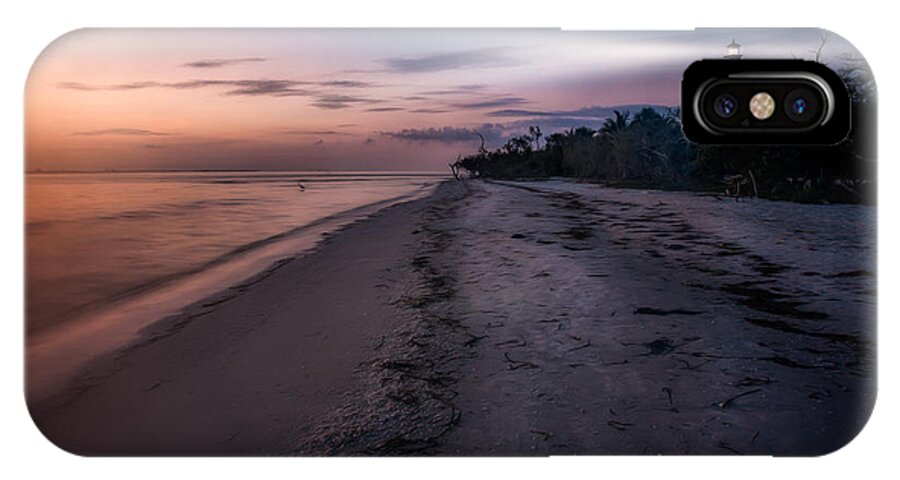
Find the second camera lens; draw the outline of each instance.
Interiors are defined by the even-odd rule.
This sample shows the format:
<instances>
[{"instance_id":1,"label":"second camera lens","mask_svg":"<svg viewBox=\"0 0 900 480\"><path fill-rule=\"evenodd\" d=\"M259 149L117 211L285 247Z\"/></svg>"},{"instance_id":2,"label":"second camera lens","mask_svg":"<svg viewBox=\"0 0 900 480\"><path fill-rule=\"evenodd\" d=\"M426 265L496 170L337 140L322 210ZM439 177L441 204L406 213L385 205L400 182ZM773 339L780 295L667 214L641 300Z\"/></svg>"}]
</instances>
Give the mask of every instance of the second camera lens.
<instances>
[{"instance_id":1,"label":"second camera lens","mask_svg":"<svg viewBox=\"0 0 900 480\"><path fill-rule=\"evenodd\" d=\"M803 115L808 109L808 103L805 98L800 97L802 98L798 98L792 102L791 107L792 110L795 115Z\"/></svg>"},{"instance_id":2,"label":"second camera lens","mask_svg":"<svg viewBox=\"0 0 900 480\"><path fill-rule=\"evenodd\" d=\"M717 115L723 118L730 118L736 113L738 104L734 96L727 94L722 94L715 99L713 106Z\"/></svg>"},{"instance_id":3,"label":"second camera lens","mask_svg":"<svg viewBox=\"0 0 900 480\"><path fill-rule=\"evenodd\" d=\"M810 123L817 119L819 115L819 106L818 96L810 90L802 88L791 91L787 94L784 100L784 110L787 117L792 121L798 123Z\"/></svg>"}]
</instances>

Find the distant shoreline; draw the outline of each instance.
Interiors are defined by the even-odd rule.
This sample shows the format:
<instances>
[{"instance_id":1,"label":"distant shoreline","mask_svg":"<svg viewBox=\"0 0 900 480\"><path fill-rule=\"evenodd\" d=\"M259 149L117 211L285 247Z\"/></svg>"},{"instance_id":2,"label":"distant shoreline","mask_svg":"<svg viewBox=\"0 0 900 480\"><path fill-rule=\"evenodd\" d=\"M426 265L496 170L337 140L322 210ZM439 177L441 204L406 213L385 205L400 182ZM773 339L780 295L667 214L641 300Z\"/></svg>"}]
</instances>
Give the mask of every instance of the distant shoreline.
<instances>
[{"instance_id":1,"label":"distant shoreline","mask_svg":"<svg viewBox=\"0 0 900 480\"><path fill-rule=\"evenodd\" d=\"M451 177L450 173L442 170L426 171L371 171L341 170L337 171L327 170L265 170L243 169L164 169L160 170L150 169L120 170L25 170L25 175L44 174L120 174L143 173L274 173L293 173L313 175L328 175L333 176L356 175L385 176L442 176Z\"/></svg>"}]
</instances>

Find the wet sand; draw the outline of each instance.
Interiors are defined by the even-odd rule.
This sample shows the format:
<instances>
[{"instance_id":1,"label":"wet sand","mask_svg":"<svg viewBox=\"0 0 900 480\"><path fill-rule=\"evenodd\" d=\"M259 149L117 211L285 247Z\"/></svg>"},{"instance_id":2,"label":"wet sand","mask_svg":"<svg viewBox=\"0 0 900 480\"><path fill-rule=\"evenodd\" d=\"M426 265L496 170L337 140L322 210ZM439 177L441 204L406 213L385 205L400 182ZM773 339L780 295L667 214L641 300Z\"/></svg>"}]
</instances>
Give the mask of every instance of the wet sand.
<instances>
[{"instance_id":1,"label":"wet sand","mask_svg":"<svg viewBox=\"0 0 900 480\"><path fill-rule=\"evenodd\" d=\"M760 201L736 203L691 194L621 190L557 182L512 183L469 181L443 183L430 198L391 207L330 237L310 255L294 259L151 327L136 345L93 363L78 382L51 399L30 405L40 429L63 448L84 454L514 455L702 453L810 455L824 453L842 445L862 427L874 398L874 261L873 212L857 206L812 206Z\"/></svg>"},{"instance_id":2,"label":"wet sand","mask_svg":"<svg viewBox=\"0 0 900 480\"><path fill-rule=\"evenodd\" d=\"M309 255L282 263L247 282L191 306L184 313L150 326L134 346L92 362L77 382L51 398L30 405L33 418L45 434L61 448L85 455L192 455L291 454L298 439L361 387L357 366L371 358L377 340L404 322L391 303L392 289L404 281L421 201L393 206L368 219L349 226L326 239Z\"/></svg>"}]
</instances>

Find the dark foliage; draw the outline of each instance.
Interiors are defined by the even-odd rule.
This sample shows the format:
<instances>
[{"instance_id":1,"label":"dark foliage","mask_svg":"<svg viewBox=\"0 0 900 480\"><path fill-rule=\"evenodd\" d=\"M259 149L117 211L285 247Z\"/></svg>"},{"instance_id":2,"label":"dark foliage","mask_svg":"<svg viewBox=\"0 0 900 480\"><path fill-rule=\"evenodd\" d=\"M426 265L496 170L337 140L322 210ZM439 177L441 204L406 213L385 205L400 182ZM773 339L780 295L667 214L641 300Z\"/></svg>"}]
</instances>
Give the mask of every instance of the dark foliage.
<instances>
[{"instance_id":1,"label":"dark foliage","mask_svg":"<svg viewBox=\"0 0 900 480\"><path fill-rule=\"evenodd\" d=\"M528 133L510 139L497 150L486 150L483 143L476 154L460 158L451 166L455 173L463 170L473 177L496 178L542 178L558 176L605 182L612 185L668 189L683 189L719 192L736 196L753 196L802 202L833 203L873 203L875 183L874 121L875 115L874 85L864 65L857 67L849 64L841 71L853 101L853 131L848 139L836 146L699 146L688 141L682 133L679 110L673 109L662 114L647 107L633 116L618 111L598 130L582 127L544 136L539 128L531 127Z\"/></svg>"}]
</instances>

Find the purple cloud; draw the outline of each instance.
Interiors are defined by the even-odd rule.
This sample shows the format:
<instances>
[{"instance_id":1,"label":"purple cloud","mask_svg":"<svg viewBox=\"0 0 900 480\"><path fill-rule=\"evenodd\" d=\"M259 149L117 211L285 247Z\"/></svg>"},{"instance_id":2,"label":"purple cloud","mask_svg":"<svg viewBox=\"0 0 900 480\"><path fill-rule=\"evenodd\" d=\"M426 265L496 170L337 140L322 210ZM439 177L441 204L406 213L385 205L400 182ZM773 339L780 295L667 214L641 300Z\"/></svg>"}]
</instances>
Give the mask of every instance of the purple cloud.
<instances>
[{"instance_id":1,"label":"purple cloud","mask_svg":"<svg viewBox=\"0 0 900 480\"><path fill-rule=\"evenodd\" d=\"M158 132L149 130L132 128L112 128L108 129L86 131L74 132L70 135L79 136L93 136L112 135L135 136L166 136L173 135L172 133Z\"/></svg>"},{"instance_id":2,"label":"purple cloud","mask_svg":"<svg viewBox=\"0 0 900 480\"><path fill-rule=\"evenodd\" d=\"M522 62L508 55L509 48L489 48L407 57L395 57L386 59L382 62L387 66L388 70L397 73L426 73L450 70L478 68L491 68L518 65Z\"/></svg>"},{"instance_id":3,"label":"purple cloud","mask_svg":"<svg viewBox=\"0 0 900 480\"><path fill-rule=\"evenodd\" d=\"M197 68L218 68L226 66L244 63L254 63L267 61L268 59L260 57L250 57L246 58L222 59L207 59L190 62L181 65L182 67Z\"/></svg>"},{"instance_id":4,"label":"purple cloud","mask_svg":"<svg viewBox=\"0 0 900 480\"><path fill-rule=\"evenodd\" d=\"M486 141L493 143L503 137L503 129L501 125L495 124L484 124L480 126L472 128L447 126L439 128L431 128L423 129L411 128L390 132L381 132L382 136L398 140L412 142L434 142L445 143L480 142L479 133L484 136Z\"/></svg>"}]
</instances>

